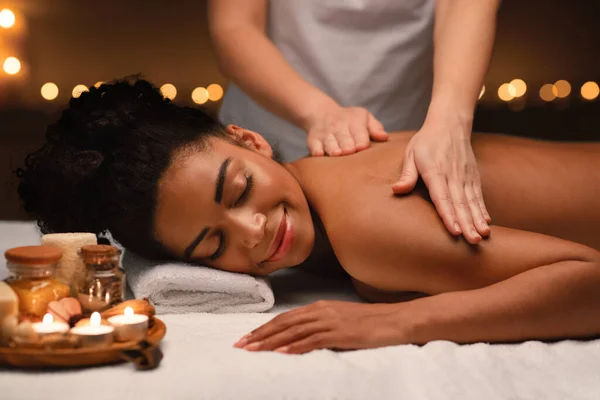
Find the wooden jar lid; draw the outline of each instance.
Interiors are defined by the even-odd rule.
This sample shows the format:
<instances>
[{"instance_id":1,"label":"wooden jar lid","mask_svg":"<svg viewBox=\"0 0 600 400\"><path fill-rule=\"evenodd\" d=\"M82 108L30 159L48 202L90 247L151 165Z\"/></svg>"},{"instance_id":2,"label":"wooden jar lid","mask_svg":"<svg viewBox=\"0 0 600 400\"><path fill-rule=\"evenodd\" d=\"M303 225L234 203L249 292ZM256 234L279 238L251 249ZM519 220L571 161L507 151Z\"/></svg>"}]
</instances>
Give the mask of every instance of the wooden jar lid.
<instances>
[{"instance_id":1,"label":"wooden jar lid","mask_svg":"<svg viewBox=\"0 0 600 400\"><path fill-rule=\"evenodd\" d=\"M113 246L109 245L86 245L81 248L81 254L83 257L98 256L103 256L107 257L119 255L121 250Z\"/></svg>"},{"instance_id":2,"label":"wooden jar lid","mask_svg":"<svg viewBox=\"0 0 600 400\"><path fill-rule=\"evenodd\" d=\"M24 246L12 248L5 252L5 257L9 262L28 265L46 265L58 262L62 256L62 250L54 246L41 245L37 246Z\"/></svg>"}]
</instances>

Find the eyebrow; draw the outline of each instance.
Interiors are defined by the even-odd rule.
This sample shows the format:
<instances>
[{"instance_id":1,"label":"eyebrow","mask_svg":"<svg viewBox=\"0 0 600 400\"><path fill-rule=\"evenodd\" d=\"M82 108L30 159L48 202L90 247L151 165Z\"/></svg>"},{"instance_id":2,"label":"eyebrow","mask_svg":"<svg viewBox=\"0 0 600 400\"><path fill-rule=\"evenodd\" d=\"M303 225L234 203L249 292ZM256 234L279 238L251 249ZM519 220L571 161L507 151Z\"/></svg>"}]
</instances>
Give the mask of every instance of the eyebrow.
<instances>
[{"instance_id":1,"label":"eyebrow","mask_svg":"<svg viewBox=\"0 0 600 400\"><path fill-rule=\"evenodd\" d=\"M184 254L185 260L189 260L194 250L207 234L209 231L209 227L205 227L194 240L185 250Z\"/></svg>"},{"instance_id":2,"label":"eyebrow","mask_svg":"<svg viewBox=\"0 0 600 400\"><path fill-rule=\"evenodd\" d=\"M219 169L216 185L215 200L216 204L220 204L222 200L225 180L227 169L232 160L231 158L227 158L222 164ZM184 256L186 260L190 259L192 254L197 246L202 241L209 231L209 227L205 227L198 235L190 245L185 249Z\"/></svg>"},{"instance_id":3,"label":"eyebrow","mask_svg":"<svg viewBox=\"0 0 600 400\"><path fill-rule=\"evenodd\" d=\"M218 204L220 204L222 200L223 194L224 185L227 169L232 160L231 158L227 158L221 165L219 170L216 184L215 201Z\"/></svg>"}]
</instances>

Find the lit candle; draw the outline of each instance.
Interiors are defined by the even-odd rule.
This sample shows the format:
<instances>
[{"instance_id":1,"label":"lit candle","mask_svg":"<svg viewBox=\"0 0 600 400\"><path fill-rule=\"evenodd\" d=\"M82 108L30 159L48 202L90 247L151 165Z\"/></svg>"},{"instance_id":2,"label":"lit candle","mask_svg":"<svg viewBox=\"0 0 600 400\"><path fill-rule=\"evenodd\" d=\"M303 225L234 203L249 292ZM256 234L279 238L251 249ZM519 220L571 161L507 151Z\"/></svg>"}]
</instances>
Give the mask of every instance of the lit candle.
<instances>
[{"instance_id":1,"label":"lit candle","mask_svg":"<svg viewBox=\"0 0 600 400\"><path fill-rule=\"evenodd\" d=\"M70 330L71 334L79 336L83 347L97 347L110 345L113 341L114 328L111 326L101 325L101 316L97 311L91 314L89 325L75 327Z\"/></svg>"},{"instance_id":2,"label":"lit candle","mask_svg":"<svg viewBox=\"0 0 600 400\"><path fill-rule=\"evenodd\" d=\"M148 316L140 314L134 314L134 310L130 307L126 307L123 315L118 315L108 318L108 323L115 327L115 340L120 342L129 341L139 341L146 338L148 329Z\"/></svg>"},{"instance_id":3,"label":"lit candle","mask_svg":"<svg viewBox=\"0 0 600 400\"><path fill-rule=\"evenodd\" d=\"M46 313L43 318L43 321L32 324L33 330L41 337L48 335L57 333L62 334L66 333L69 329L69 325L63 322L54 322L52 314Z\"/></svg>"}]
</instances>

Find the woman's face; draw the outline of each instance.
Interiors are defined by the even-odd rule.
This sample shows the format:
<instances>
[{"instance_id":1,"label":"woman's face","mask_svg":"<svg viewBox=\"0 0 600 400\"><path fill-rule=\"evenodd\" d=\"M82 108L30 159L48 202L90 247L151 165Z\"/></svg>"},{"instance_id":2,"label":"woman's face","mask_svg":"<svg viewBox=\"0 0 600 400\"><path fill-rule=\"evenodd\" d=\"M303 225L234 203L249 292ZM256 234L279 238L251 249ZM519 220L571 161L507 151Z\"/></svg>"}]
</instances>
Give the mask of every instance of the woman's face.
<instances>
[{"instance_id":1,"label":"woman's face","mask_svg":"<svg viewBox=\"0 0 600 400\"><path fill-rule=\"evenodd\" d=\"M285 167L272 160L272 149L259 134L229 125L227 133L242 141L251 149L244 148L220 139L212 139L208 150L199 152L183 152L171 164L158 184L158 201L154 227L157 238L171 254L180 259L214 267L222 270L259 275L265 275L279 269L299 264L305 260L312 250L314 239L314 228L306 199L297 181Z\"/></svg>"}]
</instances>

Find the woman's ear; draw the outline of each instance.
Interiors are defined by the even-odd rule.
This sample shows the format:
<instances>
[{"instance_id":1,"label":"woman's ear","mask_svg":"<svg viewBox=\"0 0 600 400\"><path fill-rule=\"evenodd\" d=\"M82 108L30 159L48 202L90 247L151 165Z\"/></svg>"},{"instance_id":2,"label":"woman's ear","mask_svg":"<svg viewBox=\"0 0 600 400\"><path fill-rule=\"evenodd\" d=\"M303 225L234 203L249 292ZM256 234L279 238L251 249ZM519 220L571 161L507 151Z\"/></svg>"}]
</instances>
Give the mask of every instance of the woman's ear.
<instances>
[{"instance_id":1,"label":"woman's ear","mask_svg":"<svg viewBox=\"0 0 600 400\"><path fill-rule=\"evenodd\" d=\"M229 124L226 128L226 132L231 136L237 141L244 143L245 146L256 151L261 154L267 157L272 158L273 154L273 150L267 141L259 134L253 131L242 128L233 124Z\"/></svg>"}]
</instances>

